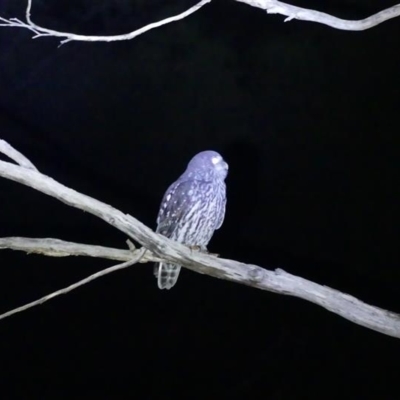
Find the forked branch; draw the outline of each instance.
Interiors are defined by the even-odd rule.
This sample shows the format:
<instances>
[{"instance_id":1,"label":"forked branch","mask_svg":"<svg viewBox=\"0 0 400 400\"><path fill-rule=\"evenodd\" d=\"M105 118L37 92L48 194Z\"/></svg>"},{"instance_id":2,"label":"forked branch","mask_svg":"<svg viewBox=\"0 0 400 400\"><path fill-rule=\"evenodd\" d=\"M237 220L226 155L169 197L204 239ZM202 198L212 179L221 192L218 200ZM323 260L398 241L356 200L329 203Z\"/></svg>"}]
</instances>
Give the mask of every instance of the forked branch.
<instances>
[{"instance_id":1,"label":"forked branch","mask_svg":"<svg viewBox=\"0 0 400 400\"><path fill-rule=\"evenodd\" d=\"M55 256L82 255L114 259L121 261L129 257L135 262L164 261L182 265L196 272L277 293L298 297L318 305L355 323L390 336L400 338L400 315L364 303L354 297L290 274L280 269L273 271L267 270L258 266L221 258L195 251L155 233L132 216L125 214L109 205L62 185L51 178L27 166L15 165L9 162L0 161L0 176L23 184L55 198L71 206L93 214L124 233L130 238L141 244L148 251L144 254L131 249L129 255L126 250L111 249L94 246L70 243L49 239L4 238L0 242L0 248L5 248L29 252L37 252L47 255ZM0 319L33 306L54 297L54 293L30 304L1 315ZM65 293L80 285L92 281L91 276L84 281L57 292L59 294ZM104 275L100 272L95 277ZM122 268L116 265L115 270Z\"/></svg>"}]
</instances>

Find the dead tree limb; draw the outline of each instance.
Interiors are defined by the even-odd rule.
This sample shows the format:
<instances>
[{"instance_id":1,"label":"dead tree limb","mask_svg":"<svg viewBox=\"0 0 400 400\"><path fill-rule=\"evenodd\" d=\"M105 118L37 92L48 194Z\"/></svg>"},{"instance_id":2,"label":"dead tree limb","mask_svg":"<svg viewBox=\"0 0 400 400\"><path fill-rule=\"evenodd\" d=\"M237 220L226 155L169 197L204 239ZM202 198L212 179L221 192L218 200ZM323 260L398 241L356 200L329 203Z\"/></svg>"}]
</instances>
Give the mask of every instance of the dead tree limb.
<instances>
[{"instance_id":1,"label":"dead tree limb","mask_svg":"<svg viewBox=\"0 0 400 400\"><path fill-rule=\"evenodd\" d=\"M30 167L13 164L9 162L0 161L0 176L25 185L55 198L71 206L93 214L124 233L130 238L141 244L143 248L149 250L144 254L139 254L143 261L157 261L161 260L183 266L196 272L227 280L260 289L304 299L320 306L355 323L387 335L400 338L400 315L383 309L366 304L352 296L345 294L333 289L290 274L280 269L273 271L264 269L259 266L228 259L218 258L212 255L194 251L183 245L157 234L132 216L125 214L109 205L62 185L51 178ZM33 239L5 238L0 241L0 248L6 248L31 252L35 251L49 255L65 254L78 255L105 256L104 250L99 251L98 247L90 249L84 245L78 245L74 254L74 245L63 242L54 242L55 239L36 239L36 243L32 244ZM113 252L113 257L127 257L126 250L108 249L108 259ZM0 316L0 319L13 314L18 311L12 310ZM8 151L7 155L14 159L13 154L21 154ZM30 306L41 304L42 298ZM131 257L136 262L137 253ZM84 283L91 282L89 276ZM14 160L18 163L19 157Z\"/></svg>"},{"instance_id":2,"label":"dead tree limb","mask_svg":"<svg viewBox=\"0 0 400 400\"><path fill-rule=\"evenodd\" d=\"M295 6L276 0L235 0L264 10L269 14L279 14L287 17L284 22L290 21L294 19L319 23L329 26L336 29L352 31L360 31L369 29L390 19L400 16L400 4L393 6L361 20L347 20L338 18L325 13L310 9ZM63 32L50 29L33 22L31 15L32 10L33 0L27 0L27 4L25 12L25 22L15 18L8 18L0 17L0 27L19 28L27 29L34 33L33 38L48 37L56 37L61 40L60 45L73 41L96 42L109 42L131 40L144 33L167 24L181 20L196 12L205 5L213 0L202 0L187 10L181 13L147 25L138 29L124 34L107 36L97 35L82 35L69 32Z\"/></svg>"}]
</instances>

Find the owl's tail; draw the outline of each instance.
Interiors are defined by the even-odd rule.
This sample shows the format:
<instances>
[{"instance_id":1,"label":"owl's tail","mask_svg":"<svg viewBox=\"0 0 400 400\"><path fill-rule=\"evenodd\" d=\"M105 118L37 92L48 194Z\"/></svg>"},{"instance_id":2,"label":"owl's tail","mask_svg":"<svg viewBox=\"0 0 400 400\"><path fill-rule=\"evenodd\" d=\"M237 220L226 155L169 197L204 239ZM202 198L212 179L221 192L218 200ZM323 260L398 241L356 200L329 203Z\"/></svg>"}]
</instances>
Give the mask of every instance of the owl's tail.
<instances>
[{"instance_id":1,"label":"owl's tail","mask_svg":"<svg viewBox=\"0 0 400 400\"><path fill-rule=\"evenodd\" d=\"M181 266L170 264L159 263L155 265L154 272L158 282L159 289L171 289L176 283L178 279L181 268Z\"/></svg>"}]
</instances>

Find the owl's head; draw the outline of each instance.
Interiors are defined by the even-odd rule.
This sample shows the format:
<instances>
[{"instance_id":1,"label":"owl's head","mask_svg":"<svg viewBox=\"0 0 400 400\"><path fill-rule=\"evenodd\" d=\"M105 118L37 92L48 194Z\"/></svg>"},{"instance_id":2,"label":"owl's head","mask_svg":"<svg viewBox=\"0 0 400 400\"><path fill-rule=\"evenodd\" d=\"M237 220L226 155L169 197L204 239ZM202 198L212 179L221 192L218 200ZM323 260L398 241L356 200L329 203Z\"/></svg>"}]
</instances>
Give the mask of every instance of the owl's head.
<instances>
[{"instance_id":1,"label":"owl's head","mask_svg":"<svg viewBox=\"0 0 400 400\"><path fill-rule=\"evenodd\" d=\"M223 180L225 179L228 173L228 165L219 153L211 150L206 150L208 151L203 151L195 155L190 161L188 165L187 170L194 173L194 175L198 174L216 178Z\"/></svg>"}]
</instances>

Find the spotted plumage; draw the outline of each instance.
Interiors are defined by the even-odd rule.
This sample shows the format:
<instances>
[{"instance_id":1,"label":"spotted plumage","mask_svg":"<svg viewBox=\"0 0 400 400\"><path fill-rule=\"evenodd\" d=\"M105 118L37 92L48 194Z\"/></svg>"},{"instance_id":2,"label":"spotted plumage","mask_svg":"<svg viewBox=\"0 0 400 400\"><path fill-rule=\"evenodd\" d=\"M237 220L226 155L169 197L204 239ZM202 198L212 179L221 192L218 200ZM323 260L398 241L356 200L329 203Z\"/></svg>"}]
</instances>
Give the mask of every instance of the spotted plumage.
<instances>
[{"instance_id":1,"label":"spotted plumage","mask_svg":"<svg viewBox=\"0 0 400 400\"><path fill-rule=\"evenodd\" d=\"M199 247L202 251L207 251L207 246L215 230L220 228L224 220L226 203L226 192L225 181L228 171L228 165L216 151L203 151L194 156L189 163L185 171L167 190L162 200L157 220L157 232L169 238L185 245ZM160 289L169 289L174 286L178 278L181 266L172 264L160 263L155 266L155 274Z\"/></svg>"}]
</instances>

